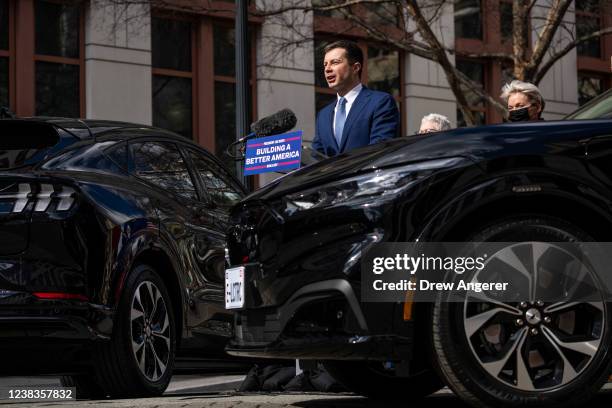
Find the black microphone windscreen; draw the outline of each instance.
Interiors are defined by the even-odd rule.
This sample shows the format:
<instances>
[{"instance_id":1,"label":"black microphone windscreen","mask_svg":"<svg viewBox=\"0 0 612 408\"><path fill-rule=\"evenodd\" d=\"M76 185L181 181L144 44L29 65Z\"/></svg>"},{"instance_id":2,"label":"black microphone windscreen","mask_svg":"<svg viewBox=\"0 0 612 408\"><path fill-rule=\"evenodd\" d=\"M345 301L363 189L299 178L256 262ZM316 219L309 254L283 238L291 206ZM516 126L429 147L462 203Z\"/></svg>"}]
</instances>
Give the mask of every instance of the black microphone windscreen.
<instances>
[{"instance_id":1,"label":"black microphone windscreen","mask_svg":"<svg viewBox=\"0 0 612 408\"><path fill-rule=\"evenodd\" d=\"M293 128L297 124L297 119L294 113L289 109L284 109L274 114L263 118L251 124L251 131L255 133L258 136L267 136L286 132Z\"/></svg>"}]
</instances>

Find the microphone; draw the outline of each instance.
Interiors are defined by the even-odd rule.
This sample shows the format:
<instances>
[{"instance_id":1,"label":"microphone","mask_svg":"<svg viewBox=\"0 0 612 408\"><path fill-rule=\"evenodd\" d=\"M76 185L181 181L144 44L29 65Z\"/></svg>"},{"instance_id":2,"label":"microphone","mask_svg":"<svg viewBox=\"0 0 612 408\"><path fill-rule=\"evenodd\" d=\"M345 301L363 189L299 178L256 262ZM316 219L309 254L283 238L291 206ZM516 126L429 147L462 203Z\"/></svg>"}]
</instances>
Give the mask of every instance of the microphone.
<instances>
[{"instance_id":1,"label":"microphone","mask_svg":"<svg viewBox=\"0 0 612 408\"><path fill-rule=\"evenodd\" d=\"M289 109L283 109L272 115L263 118L251 124L251 130L253 135L259 137L264 136L268 136L276 134L280 134L288 131L296 125L297 119L294 113Z\"/></svg>"}]
</instances>

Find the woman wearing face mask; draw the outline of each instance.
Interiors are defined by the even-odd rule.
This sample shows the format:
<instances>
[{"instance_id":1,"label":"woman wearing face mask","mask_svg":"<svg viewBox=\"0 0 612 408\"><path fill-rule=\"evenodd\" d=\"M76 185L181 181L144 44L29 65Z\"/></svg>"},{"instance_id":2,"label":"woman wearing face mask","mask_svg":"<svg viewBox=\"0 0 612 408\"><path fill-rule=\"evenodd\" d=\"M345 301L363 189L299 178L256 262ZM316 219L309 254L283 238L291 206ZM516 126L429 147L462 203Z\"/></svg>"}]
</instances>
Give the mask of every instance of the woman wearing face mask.
<instances>
[{"instance_id":1,"label":"woman wearing face mask","mask_svg":"<svg viewBox=\"0 0 612 408\"><path fill-rule=\"evenodd\" d=\"M530 83L517 80L514 80L510 83L503 86L502 91L501 98L507 102L508 112L508 120L512 122L529 121L533 121L542 120L541 116L545 103L539 90L536 86Z\"/></svg>"}]
</instances>

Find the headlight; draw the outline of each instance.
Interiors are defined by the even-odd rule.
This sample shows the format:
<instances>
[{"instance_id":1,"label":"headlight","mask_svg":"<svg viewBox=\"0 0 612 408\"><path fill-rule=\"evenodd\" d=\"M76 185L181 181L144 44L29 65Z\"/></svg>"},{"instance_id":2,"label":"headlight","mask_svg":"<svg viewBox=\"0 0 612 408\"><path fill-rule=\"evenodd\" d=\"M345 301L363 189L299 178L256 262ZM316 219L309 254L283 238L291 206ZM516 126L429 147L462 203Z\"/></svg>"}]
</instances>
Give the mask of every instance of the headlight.
<instances>
[{"instance_id":1,"label":"headlight","mask_svg":"<svg viewBox=\"0 0 612 408\"><path fill-rule=\"evenodd\" d=\"M434 171L443 168L450 167L464 160L463 158L447 158L416 163L394 168L377 170L358 176L341 180L307 190L285 196L286 213L291 214L296 212L310 209L364 201L375 196L393 196L408 188L418 180L430 174Z\"/></svg>"}]
</instances>

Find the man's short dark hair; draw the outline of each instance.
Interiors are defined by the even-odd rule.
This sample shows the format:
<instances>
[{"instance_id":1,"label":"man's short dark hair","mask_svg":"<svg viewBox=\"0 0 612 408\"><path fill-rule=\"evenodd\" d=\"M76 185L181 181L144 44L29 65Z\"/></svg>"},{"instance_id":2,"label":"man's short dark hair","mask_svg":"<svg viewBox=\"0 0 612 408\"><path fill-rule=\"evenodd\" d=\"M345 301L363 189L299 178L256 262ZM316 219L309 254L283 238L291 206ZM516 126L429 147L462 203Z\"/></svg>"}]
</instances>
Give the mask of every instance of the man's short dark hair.
<instances>
[{"instance_id":1,"label":"man's short dark hair","mask_svg":"<svg viewBox=\"0 0 612 408\"><path fill-rule=\"evenodd\" d=\"M324 54L325 54L332 50L338 48L343 48L346 52L347 58L350 64L357 62L359 62L361 67L359 71L359 75L361 78L361 73L363 69L363 58L364 60L362 49L355 42L348 40L339 40L331 43L325 46L324 50Z\"/></svg>"}]
</instances>

